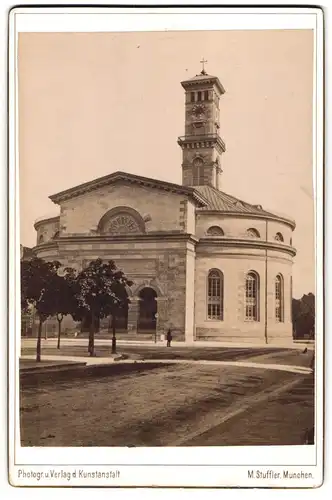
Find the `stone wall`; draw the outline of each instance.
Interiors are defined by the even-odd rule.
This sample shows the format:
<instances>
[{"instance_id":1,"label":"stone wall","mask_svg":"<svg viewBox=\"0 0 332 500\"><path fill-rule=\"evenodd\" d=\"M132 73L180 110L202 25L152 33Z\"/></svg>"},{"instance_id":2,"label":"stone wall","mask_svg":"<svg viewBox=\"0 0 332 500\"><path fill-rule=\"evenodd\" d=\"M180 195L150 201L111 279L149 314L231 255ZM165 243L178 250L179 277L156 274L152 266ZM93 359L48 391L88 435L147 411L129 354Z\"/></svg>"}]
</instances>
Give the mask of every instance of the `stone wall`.
<instances>
[{"instance_id":1,"label":"stone wall","mask_svg":"<svg viewBox=\"0 0 332 500\"><path fill-rule=\"evenodd\" d=\"M265 251L257 249L251 250L230 249L221 253L214 248L209 249L205 248L204 253L197 247L196 270L195 309L196 339L216 339L227 342L265 342ZM292 341L291 306L291 289L290 283L292 265L291 258L282 253L268 251L267 264L267 332L268 342ZM224 274L224 317L223 322L207 319L207 278L209 269L218 268ZM259 321L255 322L245 320L245 281L248 271L255 271L259 276L260 285L259 302ZM277 323L275 317L275 276L281 272L284 282L284 319L283 323Z\"/></svg>"},{"instance_id":2,"label":"stone wall","mask_svg":"<svg viewBox=\"0 0 332 500\"><path fill-rule=\"evenodd\" d=\"M42 223L37 223L36 228L36 244L43 243L50 241L55 235L59 230L60 226L60 217L53 217L55 218L47 219L41 222ZM41 240L41 236L42 238L42 243Z\"/></svg>"},{"instance_id":3,"label":"stone wall","mask_svg":"<svg viewBox=\"0 0 332 500\"><path fill-rule=\"evenodd\" d=\"M195 261L196 257L195 253L195 249L193 245L190 246L192 247L188 249L186 260L186 278L185 301L185 312L186 316L185 327L185 340L187 343L191 343L194 341L195 321Z\"/></svg>"},{"instance_id":4,"label":"stone wall","mask_svg":"<svg viewBox=\"0 0 332 500\"><path fill-rule=\"evenodd\" d=\"M247 229L252 228L256 229L260 234L261 240L266 240L266 221L261 219L246 217L240 217L221 215L205 214L199 211L196 221L196 236L199 238L206 237L207 230L212 226L219 226L222 228L225 237L238 238L246 238L246 233ZM269 220L267 224L268 241L275 241L275 236L278 231L283 235L285 244L289 246L292 235L292 230L289 225L279 222Z\"/></svg>"},{"instance_id":5,"label":"stone wall","mask_svg":"<svg viewBox=\"0 0 332 500\"><path fill-rule=\"evenodd\" d=\"M157 330L158 336L165 334L168 328L172 328L174 340L184 340L186 328L186 290L188 245L186 235L178 241L165 238L137 243L123 240L119 241L104 241L100 238L98 242L92 238L80 241L74 238L70 241L63 239L47 251L41 247L37 251L38 255L48 260L58 259L62 263L63 267L68 266L80 269L90 261L99 257L106 260L114 260L116 265L123 270L134 283L130 291L131 303L128 316L128 323L132 332L136 330L139 307L138 298L140 290L147 285L157 292L158 311ZM191 281L194 275L191 270Z\"/></svg>"},{"instance_id":6,"label":"stone wall","mask_svg":"<svg viewBox=\"0 0 332 500\"><path fill-rule=\"evenodd\" d=\"M123 184L117 184L101 188L66 201L61 204L61 218L60 223L63 235L90 234L94 234L97 229L99 221L107 211L113 208L127 206L137 211L146 221L145 227L146 232L157 231L184 231L183 210L183 202L187 200L185 196L160 190Z\"/></svg>"}]
</instances>

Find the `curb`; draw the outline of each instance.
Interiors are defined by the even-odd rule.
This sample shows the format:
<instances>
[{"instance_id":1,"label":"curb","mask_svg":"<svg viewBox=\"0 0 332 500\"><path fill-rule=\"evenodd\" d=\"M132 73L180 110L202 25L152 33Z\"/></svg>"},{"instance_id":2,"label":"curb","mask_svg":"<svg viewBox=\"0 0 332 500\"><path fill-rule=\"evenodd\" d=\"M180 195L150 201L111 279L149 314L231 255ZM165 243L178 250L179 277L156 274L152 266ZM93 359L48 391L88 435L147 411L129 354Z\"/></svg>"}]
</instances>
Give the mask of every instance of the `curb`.
<instances>
[{"instance_id":1,"label":"curb","mask_svg":"<svg viewBox=\"0 0 332 500\"><path fill-rule=\"evenodd\" d=\"M32 366L34 367L23 367L19 369L19 373L23 375L33 374L38 373L48 373L68 370L85 367L88 364L84 362L66 362L68 363L63 363L56 365Z\"/></svg>"}]
</instances>

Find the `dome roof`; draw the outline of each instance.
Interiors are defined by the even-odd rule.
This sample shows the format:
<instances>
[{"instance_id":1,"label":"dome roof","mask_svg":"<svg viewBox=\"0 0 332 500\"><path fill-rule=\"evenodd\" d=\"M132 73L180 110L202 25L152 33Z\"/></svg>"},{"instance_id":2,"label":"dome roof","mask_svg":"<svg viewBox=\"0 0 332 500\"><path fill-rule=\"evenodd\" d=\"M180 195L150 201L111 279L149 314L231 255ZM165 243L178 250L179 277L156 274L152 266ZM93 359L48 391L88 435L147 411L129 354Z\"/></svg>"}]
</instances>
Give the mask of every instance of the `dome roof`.
<instances>
[{"instance_id":1,"label":"dome roof","mask_svg":"<svg viewBox=\"0 0 332 500\"><path fill-rule=\"evenodd\" d=\"M283 216L278 215L263 209L261 205L253 205L228 194L218 190L211 186L205 185L195 186L195 190L197 191L206 199L207 203L205 207L198 209L199 212L212 211L218 211L226 213L255 215L261 217L282 219L285 222L295 228L295 223L294 221Z\"/></svg>"}]
</instances>

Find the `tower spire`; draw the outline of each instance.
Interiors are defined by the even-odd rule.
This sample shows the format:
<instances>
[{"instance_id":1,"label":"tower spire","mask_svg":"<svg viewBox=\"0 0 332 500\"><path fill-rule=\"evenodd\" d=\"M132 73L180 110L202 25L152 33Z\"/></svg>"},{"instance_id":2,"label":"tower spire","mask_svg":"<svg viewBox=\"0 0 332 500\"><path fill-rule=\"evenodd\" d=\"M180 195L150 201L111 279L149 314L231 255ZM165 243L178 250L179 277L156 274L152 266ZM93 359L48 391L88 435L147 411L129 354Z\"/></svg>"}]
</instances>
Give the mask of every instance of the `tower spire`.
<instances>
[{"instance_id":1,"label":"tower spire","mask_svg":"<svg viewBox=\"0 0 332 500\"><path fill-rule=\"evenodd\" d=\"M207 74L205 70L205 63L209 62L208 61L204 59L204 56L200 62L202 65L202 69L201 73L202 75L206 75Z\"/></svg>"}]
</instances>

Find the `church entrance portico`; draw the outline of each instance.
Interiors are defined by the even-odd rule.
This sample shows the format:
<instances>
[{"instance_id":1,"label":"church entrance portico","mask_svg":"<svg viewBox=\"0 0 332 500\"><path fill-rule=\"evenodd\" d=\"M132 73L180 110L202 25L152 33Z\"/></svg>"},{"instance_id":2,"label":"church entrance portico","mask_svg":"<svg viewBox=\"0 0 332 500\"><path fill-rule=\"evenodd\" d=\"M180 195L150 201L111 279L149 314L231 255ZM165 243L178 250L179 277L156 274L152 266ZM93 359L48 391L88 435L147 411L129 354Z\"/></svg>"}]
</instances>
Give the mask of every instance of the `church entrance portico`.
<instances>
[{"instance_id":1,"label":"church entrance portico","mask_svg":"<svg viewBox=\"0 0 332 500\"><path fill-rule=\"evenodd\" d=\"M153 288L149 287L144 287L139 293L138 312L137 333L152 333L156 332L157 314L157 293Z\"/></svg>"}]
</instances>

